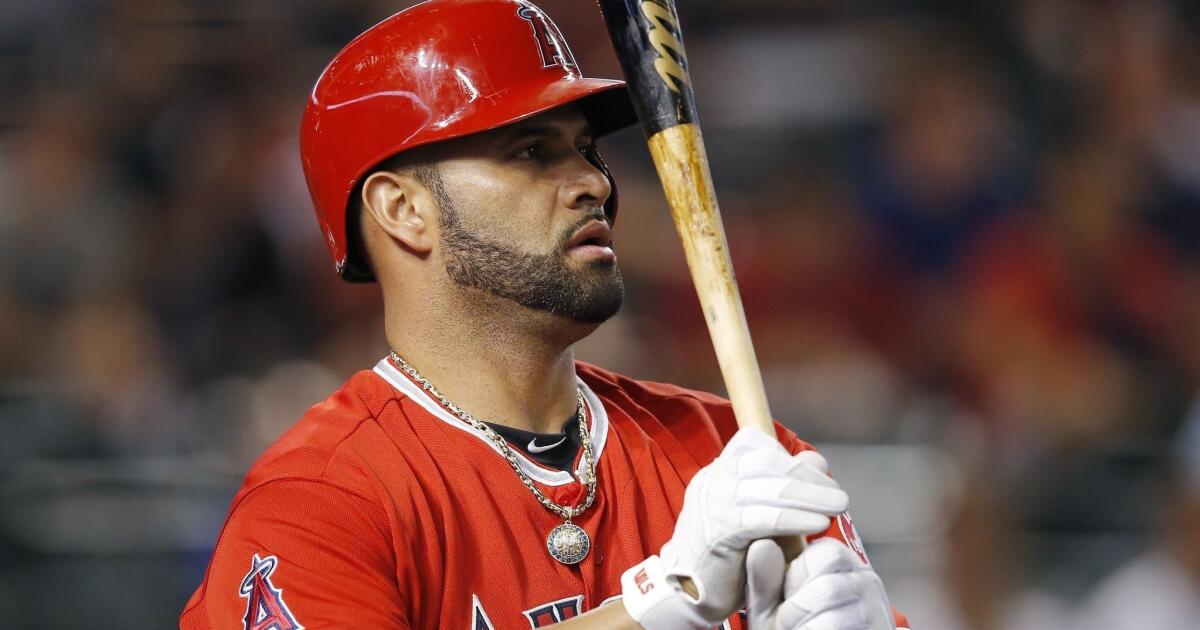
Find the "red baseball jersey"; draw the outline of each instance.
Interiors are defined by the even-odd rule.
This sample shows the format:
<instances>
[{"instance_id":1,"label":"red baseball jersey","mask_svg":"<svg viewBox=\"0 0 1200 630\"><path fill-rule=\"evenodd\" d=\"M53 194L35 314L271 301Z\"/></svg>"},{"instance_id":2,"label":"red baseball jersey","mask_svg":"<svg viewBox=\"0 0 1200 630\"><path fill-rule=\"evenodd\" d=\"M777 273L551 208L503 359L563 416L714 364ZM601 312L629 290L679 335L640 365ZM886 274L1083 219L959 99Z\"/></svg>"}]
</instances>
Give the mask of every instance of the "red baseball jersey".
<instances>
[{"instance_id":1,"label":"red baseball jersey","mask_svg":"<svg viewBox=\"0 0 1200 630\"><path fill-rule=\"evenodd\" d=\"M235 497L203 582L191 598L181 618L182 630L242 627L251 630L338 628L503 630L546 626L573 617L619 597L621 573L657 551L671 536L689 479L716 456L738 428L729 402L718 397L663 384L635 381L580 362L576 367L597 462L598 487L594 505L574 521L592 538L591 553L574 567L554 561L546 549L547 534L563 521L538 503L491 441L439 405L385 358L373 370L357 373L335 395L315 406L258 459ZM561 504L577 505L585 489L567 472L544 467L518 452L517 463L547 497ZM863 553L848 516L834 520L828 532ZM777 424L778 439L793 454L811 447ZM744 628L744 621L736 614L724 627Z\"/></svg>"}]
</instances>

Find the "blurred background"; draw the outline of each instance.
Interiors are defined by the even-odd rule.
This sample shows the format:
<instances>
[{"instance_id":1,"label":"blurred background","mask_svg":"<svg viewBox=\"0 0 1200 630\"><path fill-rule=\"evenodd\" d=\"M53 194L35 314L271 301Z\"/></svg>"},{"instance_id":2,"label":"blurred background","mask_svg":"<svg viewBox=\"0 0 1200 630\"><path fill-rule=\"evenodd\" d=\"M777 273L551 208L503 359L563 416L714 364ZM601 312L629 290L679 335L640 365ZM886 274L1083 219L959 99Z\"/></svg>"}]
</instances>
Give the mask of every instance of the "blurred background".
<instances>
[{"instance_id":1,"label":"blurred background","mask_svg":"<svg viewBox=\"0 0 1200 630\"><path fill-rule=\"evenodd\" d=\"M983 3L884 0L715 0L681 3L684 33L732 252L775 414L825 451L850 494L858 526L897 606L922 629L1200 628L1200 51L1200 7L1186 1L1040 0ZM230 500L251 460L306 409L385 354L376 287L340 284L321 242L298 162L297 125L307 92L328 59L361 30L411 3L370 0L4 0L0 5L0 628L170 628L201 576ZM601 144L620 185L622 211L615 235L630 294L623 312L578 348L580 358L639 377L721 392L722 386L682 256L639 131L631 129ZM616 77L618 68L592 2L544 0L588 74Z\"/></svg>"}]
</instances>

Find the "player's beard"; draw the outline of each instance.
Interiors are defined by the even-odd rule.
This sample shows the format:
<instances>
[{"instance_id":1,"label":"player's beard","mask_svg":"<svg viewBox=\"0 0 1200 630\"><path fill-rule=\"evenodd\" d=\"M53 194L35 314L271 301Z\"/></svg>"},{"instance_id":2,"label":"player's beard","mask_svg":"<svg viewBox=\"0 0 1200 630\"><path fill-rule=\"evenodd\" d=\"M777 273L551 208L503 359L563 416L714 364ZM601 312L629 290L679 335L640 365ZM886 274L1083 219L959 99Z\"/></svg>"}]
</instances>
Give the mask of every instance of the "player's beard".
<instances>
[{"instance_id":1,"label":"player's beard","mask_svg":"<svg viewBox=\"0 0 1200 630\"><path fill-rule=\"evenodd\" d=\"M530 308L544 311L584 323L600 323L610 318L619 310L624 298L624 283L616 262L588 263L579 268L572 268L568 259L567 244L577 229L598 218L604 220L603 215L585 217L561 235L549 253L535 254L520 251L506 243L495 241L471 230L463 223L461 214L447 195L438 195L442 218L440 239L444 249L447 274L457 284L482 290Z\"/></svg>"}]
</instances>

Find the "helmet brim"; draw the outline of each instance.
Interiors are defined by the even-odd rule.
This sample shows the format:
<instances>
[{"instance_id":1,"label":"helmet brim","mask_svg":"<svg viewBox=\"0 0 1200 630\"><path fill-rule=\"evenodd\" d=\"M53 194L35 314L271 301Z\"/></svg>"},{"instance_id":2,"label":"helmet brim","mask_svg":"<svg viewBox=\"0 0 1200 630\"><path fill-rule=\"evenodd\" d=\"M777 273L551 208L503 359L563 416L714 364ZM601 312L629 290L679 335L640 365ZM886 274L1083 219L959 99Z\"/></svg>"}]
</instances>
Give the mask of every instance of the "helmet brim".
<instances>
[{"instance_id":1,"label":"helmet brim","mask_svg":"<svg viewBox=\"0 0 1200 630\"><path fill-rule=\"evenodd\" d=\"M406 151L419 146L467 136L496 129L522 121L563 106L577 104L588 121L595 137L599 138L637 123L637 116L625 81L589 78L565 78L549 83L538 83L510 88L506 93L494 95L495 104L489 104L486 111L463 112L461 125L455 121L444 121L435 128L430 127L409 142ZM381 155L375 164L380 163L396 154Z\"/></svg>"}]
</instances>

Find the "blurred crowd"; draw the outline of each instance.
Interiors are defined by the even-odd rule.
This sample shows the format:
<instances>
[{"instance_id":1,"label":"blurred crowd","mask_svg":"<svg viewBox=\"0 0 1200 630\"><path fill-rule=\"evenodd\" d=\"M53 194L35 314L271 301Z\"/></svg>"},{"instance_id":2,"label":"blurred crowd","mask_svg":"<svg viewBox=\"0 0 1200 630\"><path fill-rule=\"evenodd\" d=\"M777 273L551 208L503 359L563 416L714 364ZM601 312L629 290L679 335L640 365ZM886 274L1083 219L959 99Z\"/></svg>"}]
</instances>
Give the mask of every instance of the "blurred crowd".
<instances>
[{"instance_id":1,"label":"blurred crowd","mask_svg":"<svg viewBox=\"0 0 1200 630\"><path fill-rule=\"evenodd\" d=\"M716 0L679 5L700 111L737 273L775 416L828 451L895 605L923 629L1200 628L1200 9L1184 0L1031 0L995 3L882 0ZM376 287L341 284L322 245L298 161L297 126L307 93L327 59L361 30L410 3L375 0L5 0L0 9L0 628L168 627L199 580L240 475L266 444L356 370L369 369L385 352ZM578 347L580 358L639 377L721 392L720 378L681 252L639 130L601 141L622 195L616 242L629 293L623 312ZM593 3L544 0L587 74L615 77L619 72Z\"/></svg>"}]
</instances>

